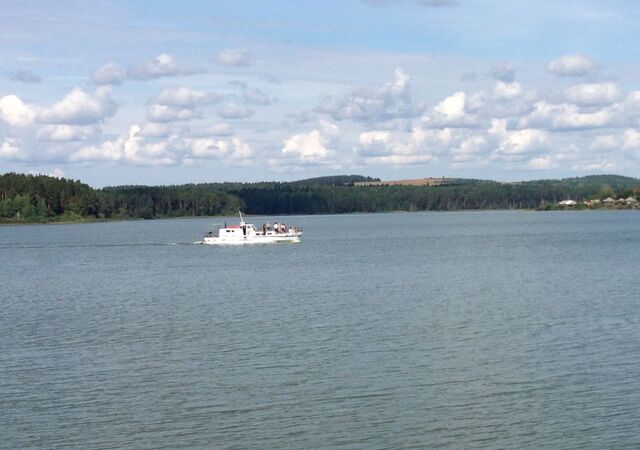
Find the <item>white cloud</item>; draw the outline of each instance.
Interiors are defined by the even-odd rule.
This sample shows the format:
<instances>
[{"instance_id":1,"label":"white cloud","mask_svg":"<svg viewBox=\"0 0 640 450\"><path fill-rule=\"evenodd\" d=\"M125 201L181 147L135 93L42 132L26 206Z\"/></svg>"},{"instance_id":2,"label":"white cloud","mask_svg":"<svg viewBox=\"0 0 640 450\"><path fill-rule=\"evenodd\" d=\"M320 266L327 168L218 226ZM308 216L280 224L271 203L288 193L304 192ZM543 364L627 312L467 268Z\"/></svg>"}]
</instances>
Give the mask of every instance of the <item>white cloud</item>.
<instances>
[{"instance_id":1,"label":"white cloud","mask_svg":"<svg viewBox=\"0 0 640 450\"><path fill-rule=\"evenodd\" d=\"M367 159L367 163L372 165L393 166L398 166L418 164L424 164L433 161L434 159L433 155L429 154L401 155L403 154L393 154Z\"/></svg>"},{"instance_id":2,"label":"white cloud","mask_svg":"<svg viewBox=\"0 0 640 450\"><path fill-rule=\"evenodd\" d=\"M317 130L310 131L312 132L297 134L292 136L286 140L282 149L282 153L285 154L296 155L303 159L314 160L319 160L325 158L330 154L331 150L327 148L319 131Z\"/></svg>"},{"instance_id":3,"label":"white cloud","mask_svg":"<svg viewBox=\"0 0 640 450\"><path fill-rule=\"evenodd\" d=\"M529 115L521 117L518 122L519 127L523 128L532 127L546 128L560 131L565 130L585 129L605 127L611 125L615 117L614 111L610 108L605 108L591 112L582 112L576 105L564 103L556 105L548 103L545 101L540 101L535 104L533 110Z\"/></svg>"},{"instance_id":4,"label":"white cloud","mask_svg":"<svg viewBox=\"0 0 640 450\"><path fill-rule=\"evenodd\" d=\"M495 96L499 99L510 100L518 97L522 94L523 90L520 84L516 82L506 83L502 81L496 81L493 91Z\"/></svg>"},{"instance_id":5,"label":"white cloud","mask_svg":"<svg viewBox=\"0 0 640 450\"><path fill-rule=\"evenodd\" d=\"M162 90L160 94L156 97L155 102L160 105L164 105L185 108L192 108L201 105L208 105L220 101L221 97L219 94L198 90L187 87L181 87L179 88L166 88Z\"/></svg>"},{"instance_id":6,"label":"white cloud","mask_svg":"<svg viewBox=\"0 0 640 450\"><path fill-rule=\"evenodd\" d=\"M491 122L491 127L488 131L488 135L496 142L497 146L494 155L498 157L528 154L546 150L549 146L549 140L546 131L536 129L508 130L506 120L502 119L493 119Z\"/></svg>"},{"instance_id":7,"label":"white cloud","mask_svg":"<svg viewBox=\"0 0 640 450\"><path fill-rule=\"evenodd\" d=\"M570 169L574 171L596 171L601 172L605 170L613 170L617 167L615 162L605 159L598 159L594 160L586 160L582 162L575 164L571 165Z\"/></svg>"},{"instance_id":8,"label":"white cloud","mask_svg":"<svg viewBox=\"0 0 640 450\"><path fill-rule=\"evenodd\" d=\"M622 97L622 93L616 84L612 83L584 83L572 86L566 91L566 97L569 102L575 103L581 105L604 105L613 103L617 101Z\"/></svg>"},{"instance_id":9,"label":"white cloud","mask_svg":"<svg viewBox=\"0 0 640 450\"><path fill-rule=\"evenodd\" d=\"M163 135L159 132L153 133L158 124L146 124L143 128L138 125L132 125L126 135L95 145L84 146L71 153L68 161L75 162L98 161L109 162L107 161L148 166L163 166L183 164L193 164L195 159L219 159L226 163L245 164L250 163L254 153L253 148L247 143L236 137L223 139L188 137L183 137L173 134Z\"/></svg>"},{"instance_id":10,"label":"white cloud","mask_svg":"<svg viewBox=\"0 0 640 450\"><path fill-rule=\"evenodd\" d=\"M92 127L61 124L55 125L44 125L38 129L36 134L36 138L41 141L57 141L61 142L70 141L81 141L85 140L97 131Z\"/></svg>"},{"instance_id":11,"label":"white cloud","mask_svg":"<svg viewBox=\"0 0 640 450\"><path fill-rule=\"evenodd\" d=\"M640 131L636 129L627 129L624 134L624 138L623 147L626 151L626 155L634 159L640 159Z\"/></svg>"},{"instance_id":12,"label":"white cloud","mask_svg":"<svg viewBox=\"0 0 640 450\"><path fill-rule=\"evenodd\" d=\"M249 52L245 49L227 49L219 52L216 56L216 61L222 64L230 66L245 67L250 65L250 57Z\"/></svg>"},{"instance_id":13,"label":"white cloud","mask_svg":"<svg viewBox=\"0 0 640 450\"><path fill-rule=\"evenodd\" d=\"M34 108L27 105L16 95L10 95L0 98L0 119L13 127L24 127L33 123L36 115L36 111Z\"/></svg>"},{"instance_id":14,"label":"white cloud","mask_svg":"<svg viewBox=\"0 0 640 450\"><path fill-rule=\"evenodd\" d=\"M160 138L169 136L171 132L171 128L165 123L149 122L142 125L138 134L144 137L156 137Z\"/></svg>"},{"instance_id":15,"label":"white cloud","mask_svg":"<svg viewBox=\"0 0 640 450\"><path fill-rule=\"evenodd\" d=\"M374 131L367 131L360 134L358 140L359 147L357 150L358 153L366 156L372 156L387 155L389 152L389 145L391 138L391 133L387 131L372 130Z\"/></svg>"},{"instance_id":16,"label":"white cloud","mask_svg":"<svg viewBox=\"0 0 640 450\"><path fill-rule=\"evenodd\" d=\"M171 138L159 141L145 142L144 137L140 135L141 128L137 125L132 125L127 135L95 146L82 147L71 154L69 160L73 162L92 161L122 161L140 165L158 166L175 165L181 161L184 154L184 142L176 138Z\"/></svg>"},{"instance_id":17,"label":"white cloud","mask_svg":"<svg viewBox=\"0 0 640 450\"><path fill-rule=\"evenodd\" d=\"M93 73L91 77L94 84L101 85L117 85L121 84L126 77L126 71L117 64L113 62L109 62L98 69Z\"/></svg>"},{"instance_id":18,"label":"white cloud","mask_svg":"<svg viewBox=\"0 0 640 450\"><path fill-rule=\"evenodd\" d=\"M80 88L74 88L64 99L45 109L40 112L37 117L38 121L45 123L62 124L70 124L83 125L96 123L114 115L117 109L117 105L110 97L110 89L106 87L102 87L97 89L95 97L90 96Z\"/></svg>"},{"instance_id":19,"label":"white cloud","mask_svg":"<svg viewBox=\"0 0 640 450\"><path fill-rule=\"evenodd\" d=\"M436 154L446 152L450 147L454 138L452 130L448 128L442 130L426 129L419 127L414 127L409 133L403 132L392 133L384 130L374 130L361 133L358 139L358 145L354 150L357 156L362 157L365 164L383 165L387 164L396 165L423 164L436 159Z\"/></svg>"},{"instance_id":20,"label":"white cloud","mask_svg":"<svg viewBox=\"0 0 640 450\"><path fill-rule=\"evenodd\" d=\"M434 107L434 111L438 112L450 120L456 120L465 116L465 98L466 96L464 92L458 92L446 98Z\"/></svg>"},{"instance_id":21,"label":"white cloud","mask_svg":"<svg viewBox=\"0 0 640 450\"><path fill-rule=\"evenodd\" d=\"M100 161L115 161L120 160L123 156L123 147L126 140L123 138L119 138L112 141L106 141L99 145L86 146L74 151L69 158L69 162Z\"/></svg>"},{"instance_id":22,"label":"white cloud","mask_svg":"<svg viewBox=\"0 0 640 450\"><path fill-rule=\"evenodd\" d=\"M566 55L552 61L548 64L547 69L551 73L562 76L584 76L589 74L595 67L595 63L585 55L577 54L575 55Z\"/></svg>"},{"instance_id":23,"label":"white cloud","mask_svg":"<svg viewBox=\"0 0 640 450\"><path fill-rule=\"evenodd\" d=\"M557 165L550 156L542 156L533 158L528 161L527 166L529 169L538 170L546 170L551 169L557 167Z\"/></svg>"},{"instance_id":24,"label":"white cloud","mask_svg":"<svg viewBox=\"0 0 640 450\"><path fill-rule=\"evenodd\" d=\"M221 159L244 160L251 158L254 152L251 146L238 138L224 139L201 138L187 139L187 143L189 150L189 154L192 158L201 159Z\"/></svg>"},{"instance_id":25,"label":"white cloud","mask_svg":"<svg viewBox=\"0 0 640 450\"><path fill-rule=\"evenodd\" d=\"M180 68L172 55L164 53L159 55L151 60L143 62L129 68L127 72L128 77L137 80L149 80L162 77L175 76L196 73L197 71Z\"/></svg>"},{"instance_id":26,"label":"white cloud","mask_svg":"<svg viewBox=\"0 0 640 450\"><path fill-rule=\"evenodd\" d=\"M397 118L417 117L424 108L421 104L414 104L411 99L409 77L399 66L395 71L393 81L375 90L364 88L355 89L340 98L329 96L323 98L320 105L316 108L317 112L330 114L334 120L377 121L384 121Z\"/></svg>"},{"instance_id":27,"label":"white cloud","mask_svg":"<svg viewBox=\"0 0 640 450\"><path fill-rule=\"evenodd\" d=\"M254 111L248 108L234 104L235 103L230 103L223 106L218 109L218 116L224 119L242 119L247 118L253 115Z\"/></svg>"},{"instance_id":28,"label":"white cloud","mask_svg":"<svg viewBox=\"0 0 640 450\"><path fill-rule=\"evenodd\" d=\"M0 158L8 160L21 160L25 158L25 154L13 139L6 139L0 147Z\"/></svg>"},{"instance_id":29,"label":"white cloud","mask_svg":"<svg viewBox=\"0 0 640 450\"><path fill-rule=\"evenodd\" d=\"M375 131L370 131L361 133L359 137L359 144L366 146L372 145L376 143L388 143L391 133L387 131L379 131L373 130Z\"/></svg>"},{"instance_id":30,"label":"white cloud","mask_svg":"<svg viewBox=\"0 0 640 450\"><path fill-rule=\"evenodd\" d=\"M451 152L452 159L454 163L468 163L472 161L477 161L479 157L487 153L490 148L490 144L484 136L480 135L472 135L464 140L459 147L453 149Z\"/></svg>"},{"instance_id":31,"label":"white cloud","mask_svg":"<svg viewBox=\"0 0 640 450\"><path fill-rule=\"evenodd\" d=\"M150 122L162 122L181 121L185 121L200 117L200 114L192 109L164 105L152 104L147 109L147 117Z\"/></svg>"},{"instance_id":32,"label":"white cloud","mask_svg":"<svg viewBox=\"0 0 640 450\"><path fill-rule=\"evenodd\" d=\"M449 126L473 126L477 121L477 117L471 112L479 109L482 105L482 101L479 95L468 98L464 92L457 92L443 100L432 109L437 114L434 118L437 124Z\"/></svg>"},{"instance_id":33,"label":"white cloud","mask_svg":"<svg viewBox=\"0 0 640 450\"><path fill-rule=\"evenodd\" d=\"M184 151L184 144L182 140L169 138L168 140L132 145L124 147L124 153L126 160L135 164L157 166L170 166L179 164L182 160Z\"/></svg>"}]
</instances>

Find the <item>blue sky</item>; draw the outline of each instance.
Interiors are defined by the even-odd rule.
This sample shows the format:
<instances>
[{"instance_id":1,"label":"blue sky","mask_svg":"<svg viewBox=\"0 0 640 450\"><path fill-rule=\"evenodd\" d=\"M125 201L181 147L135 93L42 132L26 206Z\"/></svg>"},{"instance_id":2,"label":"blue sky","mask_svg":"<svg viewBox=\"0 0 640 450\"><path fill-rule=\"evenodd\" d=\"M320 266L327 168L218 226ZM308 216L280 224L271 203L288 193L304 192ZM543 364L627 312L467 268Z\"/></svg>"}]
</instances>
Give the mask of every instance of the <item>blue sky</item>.
<instances>
[{"instance_id":1,"label":"blue sky","mask_svg":"<svg viewBox=\"0 0 640 450\"><path fill-rule=\"evenodd\" d=\"M640 33L634 21L640 14L640 3L632 1L424 0L272 1L169 2L0 1L0 172L44 173L81 179L95 186L119 184L164 184L212 181L285 180L340 173L356 173L386 178L449 176L513 180L615 173L637 176L640 163L640 49L636 44Z\"/></svg>"}]
</instances>

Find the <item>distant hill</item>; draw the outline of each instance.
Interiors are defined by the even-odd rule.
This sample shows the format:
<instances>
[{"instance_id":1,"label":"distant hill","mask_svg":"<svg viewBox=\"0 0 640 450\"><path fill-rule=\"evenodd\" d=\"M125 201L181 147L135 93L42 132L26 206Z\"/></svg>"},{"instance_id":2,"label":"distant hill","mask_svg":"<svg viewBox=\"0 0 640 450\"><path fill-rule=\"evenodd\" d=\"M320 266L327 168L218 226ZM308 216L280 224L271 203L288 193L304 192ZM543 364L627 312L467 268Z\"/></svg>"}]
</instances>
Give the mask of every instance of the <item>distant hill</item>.
<instances>
[{"instance_id":1,"label":"distant hill","mask_svg":"<svg viewBox=\"0 0 640 450\"><path fill-rule=\"evenodd\" d=\"M334 186L351 186L358 182L379 182L380 178L375 178L359 175L338 175L334 176L327 176L304 179L291 182L291 184L298 185L311 185Z\"/></svg>"}]
</instances>

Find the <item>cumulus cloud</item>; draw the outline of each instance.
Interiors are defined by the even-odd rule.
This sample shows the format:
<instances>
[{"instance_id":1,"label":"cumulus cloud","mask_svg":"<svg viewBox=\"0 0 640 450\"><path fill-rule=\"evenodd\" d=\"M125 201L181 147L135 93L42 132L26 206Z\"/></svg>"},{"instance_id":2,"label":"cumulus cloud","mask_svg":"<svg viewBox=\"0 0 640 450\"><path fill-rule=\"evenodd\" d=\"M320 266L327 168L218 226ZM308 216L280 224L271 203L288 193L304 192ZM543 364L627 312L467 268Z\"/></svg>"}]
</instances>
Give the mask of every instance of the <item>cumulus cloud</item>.
<instances>
[{"instance_id":1,"label":"cumulus cloud","mask_svg":"<svg viewBox=\"0 0 640 450\"><path fill-rule=\"evenodd\" d=\"M487 153L490 149L490 145L487 139L481 135L472 135L462 141L459 146L451 150L452 161L457 164L464 164L478 161L479 157Z\"/></svg>"},{"instance_id":2,"label":"cumulus cloud","mask_svg":"<svg viewBox=\"0 0 640 450\"><path fill-rule=\"evenodd\" d=\"M163 53L149 60L140 62L136 64L129 66L126 70L118 64L114 62L109 62L104 65L91 74L91 79L94 84L99 85L118 85L128 79L142 81L152 80L163 77L171 77L201 73L203 69L180 67L173 56L167 53Z\"/></svg>"},{"instance_id":3,"label":"cumulus cloud","mask_svg":"<svg viewBox=\"0 0 640 450\"><path fill-rule=\"evenodd\" d=\"M350 120L367 122L372 121L384 121L396 118L406 118L419 116L424 108L423 104L413 104L410 93L410 77L399 66L395 71L393 81L384 85L378 89L358 88L339 98L328 96L323 98L320 105L316 108L317 112L329 114L335 120Z\"/></svg>"},{"instance_id":4,"label":"cumulus cloud","mask_svg":"<svg viewBox=\"0 0 640 450\"><path fill-rule=\"evenodd\" d=\"M165 123L150 122L142 124L138 133L140 136L147 137L155 137L160 138L169 136L171 132L171 128Z\"/></svg>"},{"instance_id":5,"label":"cumulus cloud","mask_svg":"<svg viewBox=\"0 0 640 450\"><path fill-rule=\"evenodd\" d=\"M167 77L181 75L193 74L199 72L198 70L188 70L179 66L172 55L164 53L148 61L143 62L128 68L127 73L129 78L137 80L149 80L162 77Z\"/></svg>"},{"instance_id":6,"label":"cumulus cloud","mask_svg":"<svg viewBox=\"0 0 640 450\"><path fill-rule=\"evenodd\" d=\"M359 135L357 153L363 156L382 156L390 153L389 145L391 141L391 132L382 130L373 130L364 132Z\"/></svg>"},{"instance_id":7,"label":"cumulus cloud","mask_svg":"<svg viewBox=\"0 0 640 450\"><path fill-rule=\"evenodd\" d=\"M392 132L384 130L372 130L361 133L358 139L358 144L354 150L357 156L361 157L364 164L381 165L387 164L396 166L414 164L423 164L437 159L437 155L445 153L453 144L454 134L452 129L446 128L441 130L427 129L420 126L416 126L408 132L400 131Z\"/></svg>"},{"instance_id":8,"label":"cumulus cloud","mask_svg":"<svg viewBox=\"0 0 640 450\"><path fill-rule=\"evenodd\" d=\"M221 51L216 55L215 59L218 63L229 66L245 67L250 65L250 57L249 52L245 49L227 49L222 51Z\"/></svg>"},{"instance_id":9,"label":"cumulus cloud","mask_svg":"<svg viewBox=\"0 0 640 450\"><path fill-rule=\"evenodd\" d=\"M121 84L126 77L126 71L117 64L113 62L109 62L98 69L91 75L92 82L97 85L117 85Z\"/></svg>"},{"instance_id":10,"label":"cumulus cloud","mask_svg":"<svg viewBox=\"0 0 640 450\"><path fill-rule=\"evenodd\" d=\"M244 160L252 158L254 154L253 148L249 144L238 138L224 139L202 138L195 138L186 140L189 151L189 157L197 159L203 159Z\"/></svg>"},{"instance_id":11,"label":"cumulus cloud","mask_svg":"<svg viewBox=\"0 0 640 450\"><path fill-rule=\"evenodd\" d=\"M8 79L11 81L25 83L38 83L42 81L41 77L34 73L30 71L22 69L18 69L13 71L8 74Z\"/></svg>"},{"instance_id":12,"label":"cumulus cloud","mask_svg":"<svg viewBox=\"0 0 640 450\"><path fill-rule=\"evenodd\" d=\"M108 140L96 145L88 145L73 151L69 157L70 162L116 162L127 164L150 166L166 166L182 164L193 164L195 160L212 159L218 159L225 163L249 164L255 153L250 145L239 138L183 137L176 134L171 134L169 130L164 134L152 131L156 124L147 124L144 126L132 125L126 134L111 140Z\"/></svg>"},{"instance_id":13,"label":"cumulus cloud","mask_svg":"<svg viewBox=\"0 0 640 450\"><path fill-rule=\"evenodd\" d=\"M475 125L477 121L475 113L483 104L480 95L469 97L463 92L457 92L446 98L436 105L432 110L436 113L434 117L436 124L448 126L462 127Z\"/></svg>"},{"instance_id":14,"label":"cumulus cloud","mask_svg":"<svg viewBox=\"0 0 640 450\"><path fill-rule=\"evenodd\" d=\"M50 107L40 111L37 118L39 122L57 124L66 124L85 125L100 122L114 115L117 109L117 104L110 98L110 89L106 87L102 87L97 89L95 96L90 95L80 88L75 88L60 101Z\"/></svg>"},{"instance_id":15,"label":"cumulus cloud","mask_svg":"<svg viewBox=\"0 0 640 450\"><path fill-rule=\"evenodd\" d=\"M541 156L530 159L527 163L527 168L534 170L546 170L551 169L557 167L557 163L553 159L552 157L547 155L548 156Z\"/></svg>"},{"instance_id":16,"label":"cumulus cloud","mask_svg":"<svg viewBox=\"0 0 640 450\"><path fill-rule=\"evenodd\" d=\"M324 120L320 120L317 128L305 133L295 134L286 139L280 153L280 157L269 160L269 164L273 166L284 165L311 165L324 164L335 165L337 162L337 155L336 148L338 144L338 139L340 135L340 131L337 125L331 122Z\"/></svg>"},{"instance_id":17,"label":"cumulus cloud","mask_svg":"<svg viewBox=\"0 0 640 450\"><path fill-rule=\"evenodd\" d=\"M319 130L313 130L307 133L295 134L286 140L282 149L282 153L286 155L294 155L299 157L300 159L311 162L319 162L331 155L335 151L328 148L322 135Z\"/></svg>"},{"instance_id":18,"label":"cumulus cloud","mask_svg":"<svg viewBox=\"0 0 640 450\"><path fill-rule=\"evenodd\" d=\"M624 137L623 148L626 152L626 156L627 156L633 159L640 159L640 131L636 129L627 129L624 133Z\"/></svg>"},{"instance_id":19,"label":"cumulus cloud","mask_svg":"<svg viewBox=\"0 0 640 450\"><path fill-rule=\"evenodd\" d=\"M25 104L17 95L8 95L0 98L0 119L13 127L24 127L30 125L34 120L36 116L36 112L35 108Z\"/></svg>"},{"instance_id":20,"label":"cumulus cloud","mask_svg":"<svg viewBox=\"0 0 640 450\"><path fill-rule=\"evenodd\" d=\"M13 161L21 160L25 158L25 154L17 144L15 140L10 139L6 139L0 146L0 158L3 159Z\"/></svg>"},{"instance_id":21,"label":"cumulus cloud","mask_svg":"<svg viewBox=\"0 0 640 450\"><path fill-rule=\"evenodd\" d=\"M507 121L503 119L494 119L491 123L491 127L488 131L488 136L492 138L497 146L494 152L494 156L505 159L510 159L516 155L523 155L539 152L548 149L549 145L548 135L545 131L537 129L507 130Z\"/></svg>"},{"instance_id":22,"label":"cumulus cloud","mask_svg":"<svg viewBox=\"0 0 640 450\"><path fill-rule=\"evenodd\" d=\"M187 87L182 87L178 88L164 88L155 100L155 104L185 108L193 108L200 105L207 105L216 103L220 101L222 97L218 94L194 89Z\"/></svg>"},{"instance_id":23,"label":"cumulus cloud","mask_svg":"<svg viewBox=\"0 0 640 450\"><path fill-rule=\"evenodd\" d=\"M96 129L90 126L64 125L46 125L39 128L36 134L36 138L41 141L55 141L59 142L78 141L83 141L96 133Z\"/></svg>"},{"instance_id":24,"label":"cumulus cloud","mask_svg":"<svg viewBox=\"0 0 640 450\"><path fill-rule=\"evenodd\" d=\"M218 109L218 116L224 119L242 119L247 118L253 115L254 111L248 108L234 104L235 103L230 103L223 106Z\"/></svg>"},{"instance_id":25,"label":"cumulus cloud","mask_svg":"<svg viewBox=\"0 0 640 450\"><path fill-rule=\"evenodd\" d=\"M184 108L172 106L156 104L152 104L147 109L147 119L151 122L161 122L184 121L190 120L202 116L197 112L190 108Z\"/></svg>"},{"instance_id":26,"label":"cumulus cloud","mask_svg":"<svg viewBox=\"0 0 640 450\"><path fill-rule=\"evenodd\" d=\"M132 125L127 135L98 145L83 147L72 153L69 160L73 162L94 161L122 161L140 165L148 165L157 166L178 164L181 160L184 153L184 143L177 139L171 139L159 141L145 142L144 137L140 135L141 128L137 125Z\"/></svg>"},{"instance_id":27,"label":"cumulus cloud","mask_svg":"<svg viewBox=\"0 0 640 450\"><path fill-rule=\"evenodd\" d=\"M592 72L595 68L595 63L585 55L577 54L575 55L566 55L552 61L547 66L547 70L551 73L562 76L585 76Z\"/></svg>"},{"instance_id":28,"label":"cumulus cloud","mask_svg":"<svg viewBox=\"0 0 640 450\"><path fill-rule=\"evenodd\" d=\"M615 118L615 114L613 108L604 108L599 110L588 112L583 112L576 105L564 103L562 104L550 104L545 101L541 101L534 104L533 111L529 114L520 118L518 124L520 128L534 127L541 128L546 128L559 131L568 130L598 128L610 126Z\"/></svg>"},{"instance_id":29,"label":"cumulus cloud","mask_svg":"<svg viewBox=\"0 0 640 450\"><path fill-rule=\"evenodd\" d=\"M572 86L566 91L566 97L569 102L581 105L602 105L614 103L622 97L621 91L615 83L584 83Z\"/></svg>"},{"instance_id":30,"label":"cumulus cloud","mask_svg":"<svg viewBox=\"0 0 640 450\"><path fill-rule=\"evenodd\" d=\"M502 81L497 81L494 87L493 91L496 98L503 100L511 100L520 96L524 92L520 84L516 82L506 83Z\"/></svg>"}]
</instances>

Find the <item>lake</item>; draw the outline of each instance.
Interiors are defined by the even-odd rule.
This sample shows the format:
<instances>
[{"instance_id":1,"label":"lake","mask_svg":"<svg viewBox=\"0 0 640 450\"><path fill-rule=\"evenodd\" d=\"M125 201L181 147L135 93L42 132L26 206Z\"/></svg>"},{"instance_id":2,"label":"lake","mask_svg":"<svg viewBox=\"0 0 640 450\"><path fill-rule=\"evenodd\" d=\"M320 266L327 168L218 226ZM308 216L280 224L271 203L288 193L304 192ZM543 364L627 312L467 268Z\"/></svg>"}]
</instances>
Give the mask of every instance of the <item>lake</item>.
<instances>
[{"instance_id":1,"label":"lake","mask_svg":"<svg viewBox=\"0 0 640 450\"><path fill-rule=\"evenodd\" d=\"M596 212L490 212L424 213L248 218L255 224L279 219L305 228L302 244L226 247L192 245L216 224L237 222L236 217L35 226L0 227L0 448L37 448L536 448L567 449L638 448L640 444L640 211Z\"/></svg>"}]
</instances>

